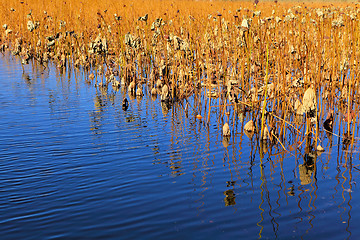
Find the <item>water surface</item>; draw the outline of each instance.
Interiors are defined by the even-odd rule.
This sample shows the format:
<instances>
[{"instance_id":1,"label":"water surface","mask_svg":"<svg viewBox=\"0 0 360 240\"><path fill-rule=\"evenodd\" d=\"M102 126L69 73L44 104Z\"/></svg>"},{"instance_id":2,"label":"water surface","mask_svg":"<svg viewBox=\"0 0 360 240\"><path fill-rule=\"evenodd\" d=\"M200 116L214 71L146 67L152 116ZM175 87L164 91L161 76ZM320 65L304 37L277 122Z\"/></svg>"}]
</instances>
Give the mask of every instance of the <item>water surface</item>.
<instances>
[{"instance_id":1,"label":"water surface","mask_svg":"<svg viewBox=\"0 0 360 240\"><path fill-rule=\"evenodd\" d=\"M1 239L71 239L223 239L232 237L236 239L283 239L296 238L357 239L360 233L360 198L358 182L360 170L358 140L350 153L335 136L331 142L323 135L322 140L326 151L320 155L305 153L303 149L286 152L279 146L264 148L255 141L251 141L242 131L243 123L239 118L231 118L232 134L228 144L222 140L220 123L216 120L217 114L213 114L209 125L195 118L195 112L185 110L183 105L177 104L167 109L161 106L159 98L152 100L147 94L141 99L131 99L129 110L123 111L121 104L123 97L127 96L122 89L115 91L111 88L105 93L86 83L84 73L71 71L61 75L52 65L45 69L35 64L26 65L23 70L18 59L10 56L0 57L0 134L0 223Z\"/></svg>"}]
</instances>

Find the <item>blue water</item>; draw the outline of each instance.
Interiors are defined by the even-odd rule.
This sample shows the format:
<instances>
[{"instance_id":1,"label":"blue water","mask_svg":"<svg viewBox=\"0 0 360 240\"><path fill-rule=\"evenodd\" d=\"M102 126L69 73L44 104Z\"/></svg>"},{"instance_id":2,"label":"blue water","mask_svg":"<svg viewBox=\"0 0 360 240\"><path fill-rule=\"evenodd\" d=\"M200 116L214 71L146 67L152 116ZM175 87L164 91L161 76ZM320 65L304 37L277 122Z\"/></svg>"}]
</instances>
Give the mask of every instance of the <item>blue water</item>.
<instances>
[{"instance_id":1,"label":"blue water","mask_svg":"<svg viewBox=\"0 0 360 240\"><path fill-rule=\"evenodd\" d=\"M146 94L142 99L131 99L129 109L124 111L121 105L123 97L130 99L122 89L116 92L111 88L105 93L86 83L84 73L71 71L62 75L51 65L46 69L35 64L26 65L23 71L18 59L10 56L0 57L0 227L1 239L235 239L315 239L357 239L360 233L359 154L357 140L352 152L343 149L341 142L334 136L331 148L329 140L322 136L325 152L313 159L315 163L311 166L304 166L304 159L308 159L303 148L285 153L280 145L265 149L242 133L243 122L230 116L230 124L233 133L227 146L221 135L221 124L216 120L217 114L215 109L209 125L195 118L196 112L186 112L182 104L176 104L167 110L162 108L159 99L153 100Z\"/></svg>"}]
</instances>

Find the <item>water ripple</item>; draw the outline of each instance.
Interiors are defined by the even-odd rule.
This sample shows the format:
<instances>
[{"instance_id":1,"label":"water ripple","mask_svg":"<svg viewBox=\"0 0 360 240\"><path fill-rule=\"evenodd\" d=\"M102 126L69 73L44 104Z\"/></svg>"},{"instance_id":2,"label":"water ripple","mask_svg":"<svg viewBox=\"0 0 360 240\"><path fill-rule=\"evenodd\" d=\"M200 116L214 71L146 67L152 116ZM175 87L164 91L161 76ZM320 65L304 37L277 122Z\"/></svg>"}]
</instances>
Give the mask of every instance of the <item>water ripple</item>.
<instances>
[{"instance_id":1,"label":"water ripple","mask_svg":"<svg viewBox=\"0 0 360 240\"><path fill-rule=\"evenodd\" d=\"M184 239L265 238L274 239L326 237L340 239L359 234L356 223L360 220L358 210L360 201L356 186L358 179L358 152L350 157L336 145L328 153L317 156L316 165L307 165L304 153L298 153L294 156L282 151L281 147L276 146L266 151L237 129L237 134L225 142L221 135L221 125L216 119L212 119L213 125L208 126L190 114L186 117L183 107L175 105L167 112L162 110L159 98L154 101L146 98L130 100L130 107L126 112L121 109L122 97L129 97L121 91L115 92L110 89L106 94L86 85L84 81L53 74L54 69L50 66L46 78L33 71L30 65L25 66L24 76L17 58L1 57L0 62L0 108L3 113L0 117L0 228L3 239L40 239L63 238L128 239Z\"/></svg>"}]
</instances>

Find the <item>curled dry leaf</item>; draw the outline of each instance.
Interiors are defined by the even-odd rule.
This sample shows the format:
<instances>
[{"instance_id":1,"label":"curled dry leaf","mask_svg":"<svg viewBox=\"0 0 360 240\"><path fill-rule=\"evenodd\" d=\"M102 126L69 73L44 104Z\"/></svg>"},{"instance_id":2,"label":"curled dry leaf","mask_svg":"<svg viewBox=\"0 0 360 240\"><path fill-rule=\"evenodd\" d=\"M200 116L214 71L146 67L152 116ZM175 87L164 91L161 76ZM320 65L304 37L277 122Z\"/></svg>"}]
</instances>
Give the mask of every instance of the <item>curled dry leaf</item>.
<instances>
[{"instance_id":1,"label":"curled dry leaf","mask_svg":"<svg viewBox=\"0 0 360 240\"><path fill-rule=\"evenodd\" d=\"M223 136L230 136L231 134L230 129L228 123L225 123L223 126Z\"/></svg>"},{"instance_id":2,"label":"curled dry leaf","mask_svg":"<svg viewBox=\"0 0 360 240\"><path fill-rule=\"evenodd\" d=\"M255 121L251 120L247 122L244 127L244 130L249 132L253 132L255 131L255 127L254 122Z\"/></svg>"},{"instance_id":3,"label":"curled dry leaf","mask_svg":"<svg viewBox=\"0 0 360 240\"><path fill-rule=\"evenodd\" d=\"M303 109L303 105L301 103L297 98L294 105L294 107L295 113L299 115L302 115L304 113Z\"/></svg>"},{"instance_id":4,"label":"curled dry leaf","mask_svg":"<svg viewBox=\"0 0 360 240\"><path fill-rule=\"evenodd\" d=\"M326 150L320 145L318 145L316 149L318 150L316 151L322 152Z\"/></svg>"},{"instance_id":5,"label":"curled dry leaf","mask_svg":"<svg viewBox=\"0 0 360 240\"><path fill-rule=\"evenodd\" d=\"M330 132L334 131L333 130L333 111L330 111L327 115L326 119L323 124L325 130L329 131Z\"/></svg>"},{"instance_id":6,"label":"curled dry leaf","mask_svg":"<svg viewBox=\"0 0 360 240\"><path fill-rule=\"evenodd\" d=\"M313 86L310 86L305 92L303 98L302 105L302 109L304 113L308 114L315 111L316 109L316 95Z\"/></svg>"},{"instance_id":7,"label":"curled dry leaf","mask_svg":"<svg viewBox=\"0 0 360 240\"><path fill-rule=\"evenodd\" d=\"M169 88L166 84L162 87L161 97L161 101L169 101L170 97Z\"/></svg>"},{"instance_id":8,"label":"curled dry leaf","mask_svg":"<svg viewBox=\"0 0 360 240\"><path fill-rule=\"evenodd\" d=\"M139 96L143 96L143 93L141 85L139 85L136 91L136 95Z\"/></svg>"},{"instance_id":9,"label":"curled dry leaf","mask_svg":"<svg viewBox=\"0 0 360 240\"><path fill-rule=\"evenodd\" d=\"M151 90L151 95L155 96L156 94L157 96L157 90L154 86Z\"/></svg>"},{"instance_id":10,"label":"curled dry leaf","mask_svg":"<svg viewBox=\"0 0 360 240\"><path fill-rule=\"evenodd\" d=\"M129 84L128 88L128 92L133 93L135 93L135 90L136 86L135 81L133 81Z\"/></svg>"},{"instance_id":11,"label":"curled dry leaf","mask_svg":"<svg viewBox=\"0 0 360 240\"><path fill-rule=\"evenodd\" d=\"M270 134L268 129L266 125L265 124L261 139L264 140L269 140L270 138Z\"/></svg>"}]
</instances>

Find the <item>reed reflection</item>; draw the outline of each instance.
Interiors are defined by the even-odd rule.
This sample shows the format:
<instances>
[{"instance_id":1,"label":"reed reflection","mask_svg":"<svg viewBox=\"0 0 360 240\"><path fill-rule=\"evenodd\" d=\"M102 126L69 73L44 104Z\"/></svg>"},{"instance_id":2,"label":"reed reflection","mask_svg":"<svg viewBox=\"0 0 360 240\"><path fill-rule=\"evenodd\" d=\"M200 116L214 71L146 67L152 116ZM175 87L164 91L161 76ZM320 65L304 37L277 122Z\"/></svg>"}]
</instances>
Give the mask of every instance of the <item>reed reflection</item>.
<instances>
[{"instance_id":1,"label":"reed reflection","mask_svg":"<svg viewBox=\"0 0 360 240\"><path fill-rule=\"evenodd\" d=\"M145 137L148 131L153 131L146 141L149 146L149 151L154 163L159 163L156 167L165 166L166 176L177 178L182 185L190 183L195 193L190 193L191 201L195 202L199 212L211 211L209 205L219 205L237 209L241 204L256 210L251 213L254 217L248 220L255 227L259 238L265 237L276 238L280 236L283 226L306 229L301 237L306 238L308 233L315 229L319 225L318 221L326 211L333 211L331 217L339 219L350 237L354 225L353 218L356 208L353 208L356 188L356 182L359 176L359 165L352 161L358 153L352 150L357 148L356 141L344 141L344 137L336 137L331 131L320 137L321 143L326 144L326 154L321 155L315 150L314 137L310 137L303 142L299 141L303 136L295 130L284 127L278 131L280 141L260 140L258 131L243 131L244 126L239 125L252 117L243 112L233 112L212 107L209 121L204 117L198 120L194 116L206 113L205 107L195 103L190 99L185 104L181 102L161 102L159 98L155 98L148 102L146 94L142 99L134 98L126 103L126 107L121 111L122 101L126 96L126 90L97 88L90 104L93 110L89 112L90 128L94 135L104 135L104 123L115 115L117 129L122 129L123 122L132 123L140 119L134 112L145 115L144 118L153 120L152 129L141 129L135 133L138 137ZM48 91L48 100L51 111L56 113L56 106L64 101L55 91ZM226 119L229 123L231 130L231 136L222 137L220 129ZM215 191L220 201L214 203L208 195ZM340 136L346 135L347 126L343 125L340 129ZM291 227L282 219L297 219ZM334 205L338 212L323 206ZM65 83L60 86L66 89L70 86ZM239 212L234 213L234 218L241 216ZM321 165L320 160L326 159L325 164ZM302 132L301 123L301 119L298 127ZM226 182L226 188L220 184ZM221 112L229 112L228 116ZM351 134L356 134L352 128ZM254 124L259 126L259 121ZM114 107L118 111L112 111ZM143 108L145 102L147 107Z\"/></svg>"},{"instance_id":2,"label":"reed reflection","mask_svg":"<svg viewBox=\"0 0 360 240\"><path fill-rule=\"evenodd\" d=\"M311 152L304 154L304 158L303 156L304 161L302 165L301 163L298 168L299 168L299 173L300 177L301 185L307 185L311 183L312 182L314 178L315 162L316 156L314 152Z\"/></svg>"},{"instance_id":3,"label":"reed reflection","mask_svg":"<svg viewBox=\"0 0 360 240\"><path fill-rule=\"evenodd\" d=\"M207 195L214 187L219 180L227 183L226 188L219 191L223 206L234 207L241 202L258 209L256 222L252 219L254 225L259 225L258 233L259 237L263 237L271 231L275 239L282 227L281 219L288 216L285 209L291 208L299 222L295 226L304 226L308 232L314 227L317 220L317 210L323 208L317 196L319 191L323 192L325 187L318 187L317 176L317 162L320 157L318 152L314 151L313 138L306 142L295 151L289 152L289 144L285 144L285 151L279 142L275 144L269 141L259 141L259 132L242 131L238 121L243 122L250 117L241 112L231 113L223 118L219 110L212 110L209 125L204 117L202 120L192 119L196 111L206 112L205 107L193 103L190 98L189 104L161 102L159 98L154 98L149 113L153 119L164 125L167 130L167 143L161 139L154 142L152 146L152 152L156 162L166 163L168 176L181 178L190 172L192 185L198 197L193 201L197 203L199 211L206 211ZM351 154L343 150L351 151L351 145L340 140L338 174L335 186L334 201L341 211L337 216L347 224L346 231L351 235L352 192L355 185L352 173L354 169L352 165ZM93 110L90 114L91 129L94 134L103 134L102 130L105 118L111 113L111 109L120 106L122 97L118 97L122 90L98 88L93 98ZM140 101L144 102L148 96L138 100L135 95L135 99L129 101L130 109L119 110L118 115L119 125L124 120L128 122L135 122L137 117L132 112L137 110L142 113ZM219 130L225 118L229 121L233 135L222 138ZM53 106L56 101L62 101L54 94L49 91L49 104ZM295 137L286 137L294 133L290 131L284 132L288 135L283 136L284 143L294 141ZM328 153L327 165L318 168L332 168L331 158ZM331 150L333 135L328 135L328 146ZM291 162L296 162L298 158L300 163L290 169ZM226 177L218 177L217 173L226 171ZM159 121L159 116L165 117L166 123ZM191 155L185 153L191 145ZM240 114L239 119L234 118ZM249 138L243 137L245 133ZM295 176L290 176L293 171Z\"/></svg>"},{"instance_id":4,"label":"reed reflection","mask_svg":"<svg viewBox=\"0 0 360 240\"><path fill-rule=\"evenodd\" d=\"M235 199L236 199L234 190L233 189L229 189L225 191L224 190L225 199L224 197L225 206L231 206L236 205L236 203Z\"/></svg>"},{"instance_id":5,"label":"reed reflection","mask_svg":"<svg viewBox=\"0 0 360 240\"><path fill-rule=\"evenodd\" d=\"M107 105L111 102L110 98L107 93L107 89L106 89L102 87L97 90L93 99L94 109L93 111L89 112L90 120L90 130L96 135L101 135L102 133L103 119L106 115L106 111Z\"/></svg>"}]
</instances>

